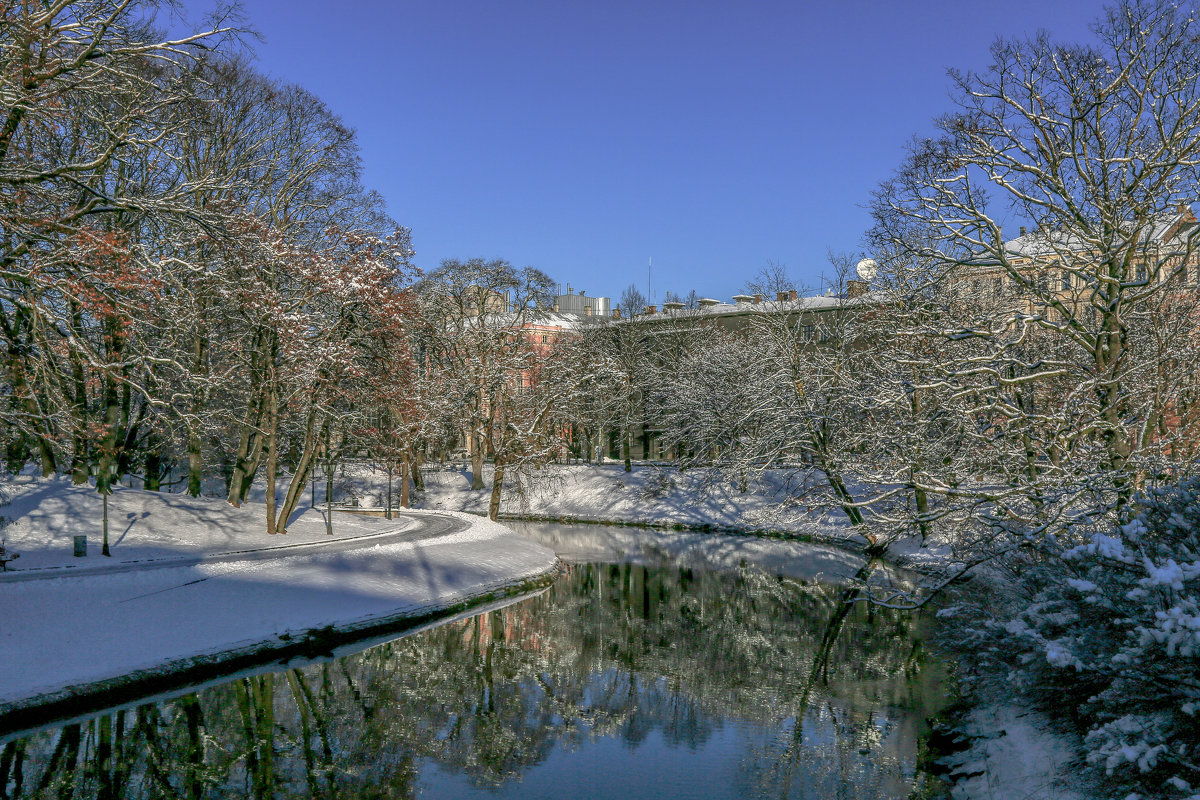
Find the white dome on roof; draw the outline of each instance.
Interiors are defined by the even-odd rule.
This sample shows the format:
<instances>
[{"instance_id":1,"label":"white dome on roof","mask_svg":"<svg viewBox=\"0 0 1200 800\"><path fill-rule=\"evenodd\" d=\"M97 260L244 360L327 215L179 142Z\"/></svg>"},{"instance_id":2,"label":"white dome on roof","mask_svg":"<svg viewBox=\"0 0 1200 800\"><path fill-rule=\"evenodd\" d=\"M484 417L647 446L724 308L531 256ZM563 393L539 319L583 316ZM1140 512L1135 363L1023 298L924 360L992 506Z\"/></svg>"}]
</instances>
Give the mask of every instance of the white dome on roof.
<instances>
[{"instance_id":1,"label":"white dome on roof","mask_svg":"<svg viewBox=\"0 0 1200 800\"><path fill-rule=\"evenodd\" d=\"M878 272L878 267L877 262L873 259L867 258L859 261L856 266L856 270L859 280L869 283L873 281Z\"/></svg>"}]
</instances>

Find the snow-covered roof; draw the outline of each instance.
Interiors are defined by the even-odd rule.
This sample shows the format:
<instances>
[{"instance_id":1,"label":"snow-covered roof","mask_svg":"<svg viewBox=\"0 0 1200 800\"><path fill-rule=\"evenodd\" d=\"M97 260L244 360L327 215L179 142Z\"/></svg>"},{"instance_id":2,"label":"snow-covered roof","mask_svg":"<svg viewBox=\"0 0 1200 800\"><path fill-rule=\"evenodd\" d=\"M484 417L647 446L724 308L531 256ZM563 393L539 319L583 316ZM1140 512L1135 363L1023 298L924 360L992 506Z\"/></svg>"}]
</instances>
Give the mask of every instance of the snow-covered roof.
<instances>
[{"instance_id":1,"label":"snow-covered roof","mask_svg":"<svg viewBox=\"0 0 1200 800\"><path fill-rule=\"evenodd\" d=\"M755 314L817 312L875 304L883 301L882 295L877 292L869 292L853 298L824 295L797 298L793 300L770 300L764 299L757 303L744 301L731 303L713 301L709 304L703 304L698 308L665 311L653 314L640 314L630 318L622 318L626 321L648 322L673 319L744 316Z\"/></svg>"},{"instance_id":2,"label":"snow-covered roof","mask_svg":"<svg viewBox=\"0 0 1200 800\"><path fill-rule=\"evenodd\" d=\"M1032 258L1055 257L1067 252L1085 252L1095 250L1095 245L1074 233L1054 229L1038 228L1004 243L1005 253L1011 258ZM1195 230L1199 223L1189 207L1182 206L1174 212L1160 215L1143 235L1142 244L1160 246L1183 243L1184 238Z\"/></svg>"},{"instance_id":3,"label":"snow-covered roof","mask_svg":"<svg viewBox=\"0 0 1200 800\"><path fill-rule=\"evenodd\" d=\"M572 330L579 328L590 320L600 319L600 316L565 312L539 311L529 315L525 322L526 327L551 328L558 328Z\"/></svg>"},{"instance_id":4,"label":"snow-covered roof","mask_svg":"<svg viewBox=\"0 0 1200 800\"><path fill-rule=\"evenodd\" d=\"M588 324L594 324L593 320L604 319L604 316L539 310L528 310L521 319L511 314L497 314L487 316L486 325L491 328L521 327L574 330ZM468 319L467 323L473 323L474 319Z\"/></svg>"}]
</instances>

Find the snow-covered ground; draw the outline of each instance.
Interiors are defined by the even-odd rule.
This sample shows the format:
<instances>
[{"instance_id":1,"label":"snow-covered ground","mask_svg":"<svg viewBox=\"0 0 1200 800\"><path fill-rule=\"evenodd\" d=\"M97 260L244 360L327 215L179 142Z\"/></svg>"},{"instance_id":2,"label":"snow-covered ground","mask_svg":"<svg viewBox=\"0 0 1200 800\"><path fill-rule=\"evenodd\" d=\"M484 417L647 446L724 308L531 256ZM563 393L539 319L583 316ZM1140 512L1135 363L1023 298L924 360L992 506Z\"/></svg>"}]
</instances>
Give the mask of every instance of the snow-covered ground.
<instances>
[{"instance_id":1,"label":"snow-covered ground","mask_svg":"<svg viewBox=\"0 0 1200 800\"><path fill-rule=\"evenodd\" d=\"M699 527L753 531L764 530L819 536L824 539L860 542L839 514L825 514L806 505L793 484L794 474L784 470L769 471L745 490L709 471L698 469L681 472L675 468L637 465L627 474L619 462L600 465L550 465L538 471L522 492L512 481L502 494L501 516L632 523L659 526ZM469 470L431 464L423 469L425 492L414 495L423 508L486 513L490 499L491 465L484 466L485 491L471 491ZM335 500L354 496L362 505L382 506L386 489L387 474L366 464L356 464L338 478ZM398 488L393 489L393 504L398 503Z\"/></svg>"},{"instance_id":2,"label":"snow-covered ground","mask_svg":"<svg viewBox=\"0 0 1200 800\"><path fill-rule=\"evenodd\" d=\"M421 618L514 591L552 575L558 566L553 552L499 525L464 514L411 512L394 521L335 514L333 537L326 535L323 517L309 509L292 522L286 536L265 535L265 507L251 503L238 510L219 500L120 489L109 499L111 559L99 555L101 499L92 488L71 486L66 480L21 482L11 504L0 512L15 522L2 531L10 549L22 554L13 571L0 574L0 716L23 706L95 690L87 685L134 680L288 646L329 625L343 633ZM72 556L72 535L88 535L88 557Z\"/></svg>"}]
</instances>

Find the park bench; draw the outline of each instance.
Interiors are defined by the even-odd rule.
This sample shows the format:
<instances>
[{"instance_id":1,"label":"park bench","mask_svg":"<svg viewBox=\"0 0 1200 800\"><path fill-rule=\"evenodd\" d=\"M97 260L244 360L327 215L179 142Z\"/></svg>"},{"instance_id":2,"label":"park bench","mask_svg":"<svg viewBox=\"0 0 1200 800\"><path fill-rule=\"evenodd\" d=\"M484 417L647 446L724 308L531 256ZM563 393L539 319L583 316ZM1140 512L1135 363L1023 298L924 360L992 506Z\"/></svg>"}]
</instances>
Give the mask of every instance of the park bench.
<instances>
[{"instance_id":1,"label":"park bench","mask_svg":"<svg viewBox=\"0 0 1200 800\"><path fill-rule=\"evenodd\" d=\"M8 563L20 557L19 554L8 549L5 542L0 541L0 571L7 572L7 567Z\"/></svg>"}]
</instances>

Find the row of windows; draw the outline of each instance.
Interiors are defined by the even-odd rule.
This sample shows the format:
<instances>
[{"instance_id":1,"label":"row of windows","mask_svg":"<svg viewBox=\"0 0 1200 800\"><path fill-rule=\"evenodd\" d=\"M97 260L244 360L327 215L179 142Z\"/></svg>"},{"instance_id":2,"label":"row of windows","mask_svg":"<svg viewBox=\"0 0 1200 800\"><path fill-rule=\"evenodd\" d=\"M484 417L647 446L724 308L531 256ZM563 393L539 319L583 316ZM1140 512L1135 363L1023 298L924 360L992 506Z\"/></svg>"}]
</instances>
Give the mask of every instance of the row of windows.
<instances>
[{"instance_id":1,"label":"row of windows","mask_svg":"<svg viewBox=\"0 0 1200 800\"><path fill-rule=\"evenodd\" d=\"M1015 295L1020 296L1028 291L1026 283L1009 276L972 280L968 284L972 293L977 297ZM1065 270L1052 270L1038 276L1033 288L1039 293L1068 292L1086 285L1086 281ZM1168 275L1167 280L1200 283L1200 264ZM1146 282L1149 277L1147 264L1135 264L1134 277L1135 282Z\"/></svg>"}]
</instances>

